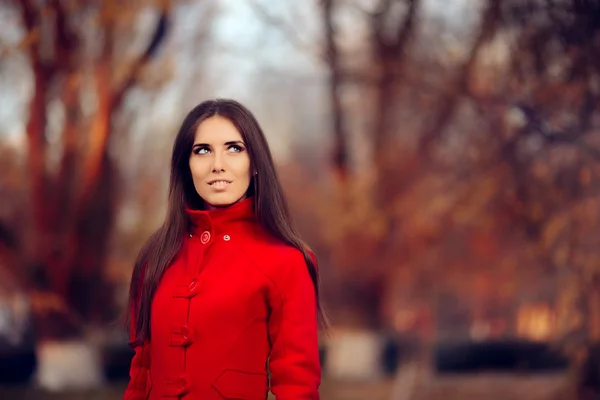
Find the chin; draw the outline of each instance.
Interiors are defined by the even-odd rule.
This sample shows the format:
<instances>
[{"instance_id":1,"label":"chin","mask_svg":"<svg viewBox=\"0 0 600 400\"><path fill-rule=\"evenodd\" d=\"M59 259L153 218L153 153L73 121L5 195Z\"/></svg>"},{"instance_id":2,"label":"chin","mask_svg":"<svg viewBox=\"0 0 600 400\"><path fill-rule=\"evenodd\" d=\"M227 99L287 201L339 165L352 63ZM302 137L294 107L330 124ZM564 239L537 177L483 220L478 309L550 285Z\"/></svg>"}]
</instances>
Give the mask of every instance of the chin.
<instances>
[{"instance_id":1,"label":"chin","mask_svg":"<svg viewBox=\"0 0 600 400\"><path fill-rule=\"evenodd\" d=\"M228 207L229 206L233 204L233 202L206 202L207 205L211 207L218 208Z\"/></svg>"},{"instance_id":2,"label":"chin","mask_svg":"<svg viewBox=\"0 0 600 400\"><path fill-rule=\"evenodd\" d=\"M236 203L245 197L244 195L236 196L232 196L228 194L227 195L217 196L213 195L204 197L204 200L207 205L211 207L226 207L232 205Z\"/></svg>"}]
</instances>

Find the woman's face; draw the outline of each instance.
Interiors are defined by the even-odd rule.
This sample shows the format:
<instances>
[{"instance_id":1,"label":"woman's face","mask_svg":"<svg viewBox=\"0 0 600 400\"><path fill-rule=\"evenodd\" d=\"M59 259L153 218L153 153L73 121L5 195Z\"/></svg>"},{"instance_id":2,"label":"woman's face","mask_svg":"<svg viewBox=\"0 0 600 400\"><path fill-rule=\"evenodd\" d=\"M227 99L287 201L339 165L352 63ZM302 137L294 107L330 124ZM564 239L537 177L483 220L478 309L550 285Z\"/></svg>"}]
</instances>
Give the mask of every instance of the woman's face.
<instances>
[{"instance_id":1,"label":"woman's face","mask_svg":"<svg viewBox=\"0 0 600 400\"><path fill-rule=\"evenodd\" d=\"M246 147L241 134L230 120L220 116L213 116L202 121L196 130L194 142L190 156L189 163L194 185L198 195L204 200L207 209L231 205L245 198L251 181L250 160Z\"/></svg>"}]
</instances>

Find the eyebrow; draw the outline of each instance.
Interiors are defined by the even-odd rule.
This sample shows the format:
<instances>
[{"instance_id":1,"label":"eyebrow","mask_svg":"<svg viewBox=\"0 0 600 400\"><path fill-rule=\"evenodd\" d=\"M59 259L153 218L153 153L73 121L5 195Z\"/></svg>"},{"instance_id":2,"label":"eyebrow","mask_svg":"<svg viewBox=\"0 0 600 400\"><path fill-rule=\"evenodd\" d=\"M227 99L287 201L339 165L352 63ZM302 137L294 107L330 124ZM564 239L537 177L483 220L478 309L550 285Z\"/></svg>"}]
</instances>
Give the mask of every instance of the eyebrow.
<instances>
[{"instance_id":1,"label":"eyebrow","mask_svg":"<svg viewBox=\"0 0 600 400\"><path fill-rule=\"evenodd\" d=\"M239 140L237 141L230 141L223 143L226 145L240 145L240 144L245 146L244 142ZM210 145L205 143L195 143L193 146L193 148L201 146L206 146L210 147Z\"/></svg>"}]
</instances>

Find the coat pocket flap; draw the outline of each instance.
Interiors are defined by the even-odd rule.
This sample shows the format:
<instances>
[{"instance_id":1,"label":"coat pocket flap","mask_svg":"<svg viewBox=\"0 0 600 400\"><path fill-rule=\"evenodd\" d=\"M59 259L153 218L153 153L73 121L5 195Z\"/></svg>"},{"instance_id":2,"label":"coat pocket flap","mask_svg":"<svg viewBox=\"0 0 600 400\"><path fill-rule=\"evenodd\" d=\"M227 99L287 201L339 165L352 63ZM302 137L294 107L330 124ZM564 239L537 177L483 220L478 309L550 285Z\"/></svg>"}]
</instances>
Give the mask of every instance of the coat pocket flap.
<instances>
[{"instance_id":1,"label":"coat pocket flap","mask_svg":"<svg viewBox=\"0 0 600 400\"><path fill-rule=\"evenodd\" d=\"M268 377L266 373L255 373L239 371L230 369L225 369L212 384L220 394L227 399L262 400L266 399L268 388Z\"/></svg>"}]
</instances>

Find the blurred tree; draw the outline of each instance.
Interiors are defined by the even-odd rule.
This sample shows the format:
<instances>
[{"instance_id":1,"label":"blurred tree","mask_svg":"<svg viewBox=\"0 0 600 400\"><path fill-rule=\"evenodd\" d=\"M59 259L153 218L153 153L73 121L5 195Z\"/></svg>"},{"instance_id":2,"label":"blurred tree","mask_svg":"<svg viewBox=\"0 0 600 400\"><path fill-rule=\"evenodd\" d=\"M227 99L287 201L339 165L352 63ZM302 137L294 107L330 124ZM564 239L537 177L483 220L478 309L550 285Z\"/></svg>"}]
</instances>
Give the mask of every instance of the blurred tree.
<instances>
[{"instance_id":1,"label":"blurred tree","mask_svg":"<svg viewBox=\"0 0 600 400\"><path fill-rule=\"evenodd\" d=\"M171 4L169 0L148 2L126 1L69 2L58 0L41 3L27 0L12 3L20 13L24 32L23 39L17 47L3 52L3 56L9 57L13 51L27 53L33 85L26 126L26 155L25 172L26 184L19 187L27 190L25 221L19 221L18 225L27 227L21 237L20 256L7 263L29 293L35 316L38 345L38 384L49 389L57 389L76 384L81 386L98 385L101 381L101 361L94 346L86 342L88 330L113 318L116 313L110 283L103 269L106 264L109 240L116 209L118 174L109 151L109 142L115 130L115 120L129 90L145 77L151 77L151 64L166 38ZM74 364L66 375L56 366L69 350ZM139 18L144 11L154 11L154 22L142 24ZM147 41L142 49L136 48L135 41L147 34Z\"/></svg>"},{"instance_id":2,"label":"blurred tree","mask_svg":"<svg viewBox=\"0 0 600 400\"><path fill-rule=\"evenodd\" d=\"M65 338L80 334L81 322L100 322L113 315L106 299L99 300L108 295L101 270L105 260L108 239L114 214L116 173L108 152L108 145L113 129L113 119L120 107L128 90L139 80L156 54L167 33L169 1L144 3L107 1L97 2L75 2L53 1L42 3L26 0L16 3L21 12L25 35L20 47L28 52L34 83L27 124L27 172L30 212L27 218L32 222L31 237L25 249L28 268L15 268L21 280L32 292L33 304L39 306L40 325L38 331L42 338ZM157 11L155 27L145 48L134 55L125 41L136 34L131 24L144 7L153 7ZM58 304L49 315L43 307Z\"/></svg>"},{"instance_id":3,"label":"blurred tree","mask_svg":"<svg viewBox=\"0 0 600 400\"><path fill-rule=\"evenodd\" d=\"M482 9L480 25L461 64L451 71L448 63L420 62L424 50L408 52L414 48L431 46L419 36L408 41L420 5L415 2L380 1L375 11L359 10L368 17L373 59L363 70L349 69L339 48L329 60L330 84L339 93L358 77L365 99L379 99L374 107L360 103L371 124L365 136L370 140L374 155L367 171L351 176L352 185L337 193L326 192L318 203L330 205L317 208L325 230L321 233L333 254L333 264L343 272L342 285L348 293L342 300L366 316L374 316L382 299L369 295L384 287L388 297L399 290L434 294L453 286L472 307L472 319L489 307L486 303L501 301L507 313L523 299L541 298L554 304L559 317L557 337L571 344L595 342L600 331L598 310L597 193L599 63L598 58L598 3L586 1L544 2L502 2L489 0ZM412 107L402 92L410 92L412 101L423 101L416 110L426 116L418 128L406 132L409 118L401 109ZM327 48L333 45L331 8L336 2L323 1ZM334 105L334 120L347 118L354 112ZM480 286L491 279L503 284Z\"/></svg>"},{"instance_id":4,"label":"blurred tree","mask_svg":"<svg viewBox=\"0 0 600 400\"><path fill-rule=\"evenodd\" d=\"M600 270L597 235L600 224L598 217L598 178L600 151L598 119L600 64L597 54L600 50L600 3L593 1L572 1L539 3L511 1L503 3L504 33L518 32L515 40L503 37L512 46L508 74L492 83L483 84L486 78L485 71L479 78L474 95L487 108L504 109L513 121L503 133L500 149L512 180L512 190L505 196L515 222L519 224L530 239L543 273L556 276L556 297L554 301L558 319L556 339L564 343L574 356L578 367L600 338ZM595 397L600 393L600 381L596 378Z\"/></svg>"},{"instance_id":5,"label":"blurred tree","mask_svg":"<svg viewBox=\"0 0 600 400\"><path fill-rule=\"evenodd\" d=\"M398 204L404 196L412 196L412 191L431 164L431 143L436 141L450 123L458 106L458 100L473 72L474 63L481 49L492 37L499 23L499 1L491 2L482 15L481 26L463 65L443 83L445 94L438 95L437 108L423 123L422 132L416 134L416 147L408 148L401 138L410 136L409 132L400 133L400 124L405 123L406 115L398 111L407 101L403 93L411 84L412 74L426 71L416 71L414 47L423 43L415 37L419 20L420 1L381 1L376 3L372 10L361 9L360 13L366 18L368 48L372 56L370 61L352 69L342 62L329 56L330 84L337 92L357 79L362 83L362 90L374 105L366 107L368 126L365 136L372 156L369 162L352 177L354 187L342 189L333 202L334 210L328 208L323 218L346 222L325 224L332 231L330 238L336 266L345 271L355 284L343 283L348 292L343 303L350 304L351 300L374 299L356 305L371 324L378 322L382 306L380 294L392 270L396 270L410 258L411 248L420 241L418 232L408 230L405 221L398 212ZM329 10L336 2L323 1L327 48L337 45L332 36L334 21ZM334 99L335 120L346 120L350 110L337 110ZM335 147L345 146L337 138ZM423 208L416 211L421 215L428 212ZM328 54L337 54L340 50L329 50Z\"/></svg>"}]
</instances>

